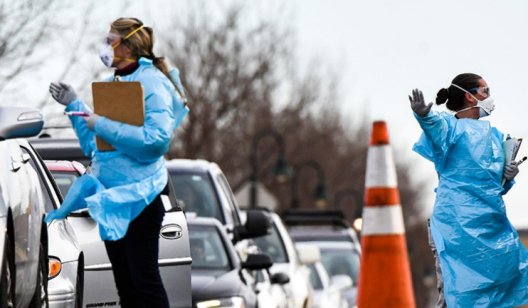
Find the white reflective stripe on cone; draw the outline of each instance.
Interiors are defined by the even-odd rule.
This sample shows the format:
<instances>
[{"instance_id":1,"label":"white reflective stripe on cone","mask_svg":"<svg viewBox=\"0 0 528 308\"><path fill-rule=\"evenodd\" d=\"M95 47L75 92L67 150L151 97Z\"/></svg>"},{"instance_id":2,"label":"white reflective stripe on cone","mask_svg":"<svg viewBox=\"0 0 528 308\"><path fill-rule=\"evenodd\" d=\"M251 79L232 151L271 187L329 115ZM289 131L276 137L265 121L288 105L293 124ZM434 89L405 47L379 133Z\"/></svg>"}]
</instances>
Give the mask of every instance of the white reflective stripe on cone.
<instances>
[{"instance_id":1,"label":"white reflective stripe on cone","mask_svg":"<svg viewBox=\"0 0 528 308\"><path fill-rule=\"evenodd\" d=\"M404 228L402 210L400 205L391 205L389 206L374 206L376 207L366 206L363 209L363 225L361 231L362 235L379 235L400 234L404 234L405 230Z\"/></svg>"},{"instance_id":2,"label":"white reflective stripe on cone","mask_svg":"<svg viewBox=\"0 0 528 308\"><path fill-rule=\"evenodd\" d=\"M382 145L380 146L370 146L368 150L365 188L373 187L397 187L397 177L390 145Z\"/></svg>"}]
</instances>

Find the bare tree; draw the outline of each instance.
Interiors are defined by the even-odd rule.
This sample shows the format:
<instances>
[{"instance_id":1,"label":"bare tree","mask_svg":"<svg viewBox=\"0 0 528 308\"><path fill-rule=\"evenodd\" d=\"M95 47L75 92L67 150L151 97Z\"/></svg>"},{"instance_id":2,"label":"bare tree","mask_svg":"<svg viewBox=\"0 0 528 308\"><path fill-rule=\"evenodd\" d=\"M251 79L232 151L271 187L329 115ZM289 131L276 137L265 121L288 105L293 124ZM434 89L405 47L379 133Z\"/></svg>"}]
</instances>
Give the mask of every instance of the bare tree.
<instances>
[{"instance_id":1,"label":"bare tree","mask_svg":"<svg viewBox=\"0 0 528 308\"><path fill-rule=\"evenodd\" d=\"M314 64L308 72L302 74L296 67L294 38L289 28L283 29L266 19L246 25L244 7L235 5L228 8L223 18L215 19L202 10L192 11L183 22L174 22L167 32L172 34L161 38L165 44L164 53L179 68L191 102L191 111L171 149L169 157L202 158L217 162L222 168L235 190L247 181L251 172L249 160L253 138L259 131L272 129L281 135L286 146L286 158L292 166L311 160L317 161L324 171L326 183L331 197L345 190L355 192L340 201L330 198L329 207L339 206L351 221L361 212L370 125L368 116L351 124L349 119L342 118L335 103L340 101L338 93L339 73ZM433 265L427 243L427 233L423 211L419 207L423 185L412 180L410 164L399 158L397 164L400 192L407 230L407 237L415 287L415 295L418 306L427 306L432 288L430 281ZM277 183L270 171L277 158L278 148L272 138L260 141L256 150L259 163L259 181L272 191L279 201L281 211L289 207L292 189L298 190L301 207L316 207L311 194L319 179L307 171L303 171L297 187L291 188L291 182Z\"/></svg>"},{"instance_id":2,"label":"bare tree","mask_svg":"<svg viewBox=\"0 0 528 308\"><path fill-rule=\"evenodd\" d=\"M26 0L16 1L4 0L0 2L0 22L2 26L0 30L0 93L21 74L39 64L34 57L51 33L50 29L55 26L54 13L57 8L57 0L43 1Z\"/></svg>"}]
</instances>

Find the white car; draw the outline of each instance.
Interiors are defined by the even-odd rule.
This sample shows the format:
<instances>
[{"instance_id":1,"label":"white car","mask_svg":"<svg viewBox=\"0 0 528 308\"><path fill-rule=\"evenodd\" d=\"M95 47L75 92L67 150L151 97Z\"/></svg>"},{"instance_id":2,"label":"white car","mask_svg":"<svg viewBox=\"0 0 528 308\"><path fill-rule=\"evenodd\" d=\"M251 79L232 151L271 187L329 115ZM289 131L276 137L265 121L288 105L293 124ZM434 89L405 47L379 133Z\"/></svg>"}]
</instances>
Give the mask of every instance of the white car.
<instances>
[{"instance_id":1,"label":"white car","mask_svg":"<svg viewBox=\"0 0 528 308\"><path fill-rule=\"evenodd\" d=\"M260 237L253 239L261 251L269 255L272 259L274 263L270 270L271 274L283 273L288 276L290 281L283 286L288 299L288 307L294 308L307 307L311 307L312 303L312 289L309 278L309 269L305 266L319 261L319 252L317 247L313 245L303 245L296 247L290 237L280 217L275 213L269 212L273 221L271 233L265 236Z\"/></svg>"},{"instance_id":2,"label":"white car","mask_svg":"<svg viewBox=\"0 0 528 308\"><path fill-rule=\"evenodd\" d=\"M352 286L352 281L347 275L337 275L330 278L327 272L321 262L318 262L308 265L310 270L310 281L314 292L312 308L324 308L328 307L343 308L349 307L346 298L343 297L342 291Z\"/></svg>"},{"instance_id":3,"label":"white car","mask_svg":"<svg viewBox=\"0 0 528 308\"><path fill-rule=\"evenodd\" d=\"M167 211L163 220L160 232L160 240L159 259L160 271L171 307L189 307L191 303L191 261L186 219L181 209L173 207L168 197L162 195L162 200ZM113 275L104 244L100 238L97 224L88 214L86 210L71 213L67 218L78 237L79 243L84 253L84 279L83 302L86 307L119 307L119 301ZM45 161L60 189L65 192L84 171L83 165L68 161Z\"/></svg>"}]
</instances>

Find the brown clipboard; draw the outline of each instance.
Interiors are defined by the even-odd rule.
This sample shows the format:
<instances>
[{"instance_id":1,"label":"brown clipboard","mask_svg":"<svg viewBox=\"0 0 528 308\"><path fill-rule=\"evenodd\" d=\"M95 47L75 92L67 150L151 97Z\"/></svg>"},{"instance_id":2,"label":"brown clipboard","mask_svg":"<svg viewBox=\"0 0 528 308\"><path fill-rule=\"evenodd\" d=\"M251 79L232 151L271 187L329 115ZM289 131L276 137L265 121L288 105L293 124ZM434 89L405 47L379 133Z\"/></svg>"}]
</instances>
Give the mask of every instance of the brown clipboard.
<instances>
[{"instance_id":1,"label":"brown clipboard","mask_svg":"<svg viewBox=\"0 0 528 308\"><path fill-rule=\"evenodd\" d=\"M144 123L144 112L145 114L143 89L140 82L133 82L113 81L111 82L92 82L92 89L94 112L99 115L115 121L121 122L141 127ZM96 137L96 141L97 149L101 151L108 151L115 149L100 137Z\"/></svg>"}]
</instances>

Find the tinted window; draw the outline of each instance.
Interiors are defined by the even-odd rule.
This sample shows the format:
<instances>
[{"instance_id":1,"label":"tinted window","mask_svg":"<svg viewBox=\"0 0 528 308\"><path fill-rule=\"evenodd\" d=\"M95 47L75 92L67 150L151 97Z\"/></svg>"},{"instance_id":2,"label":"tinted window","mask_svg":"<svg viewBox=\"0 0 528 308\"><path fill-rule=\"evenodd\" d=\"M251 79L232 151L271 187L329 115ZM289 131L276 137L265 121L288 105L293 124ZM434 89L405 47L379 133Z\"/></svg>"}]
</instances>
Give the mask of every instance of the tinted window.
<instances>
[{"instance_id":1,"label":"tinted window","mask_svg":"<svg viewBox=\"0 0 528 308\"><path fill-rule=\"evenodd\" d=\"M183 210L187 212L194 212L197 216L204 217L211 217L223 221L219 209L219 204L213 187L209 178L206 174L171 174L171 178L175 197L183 203Z\"/></svg>"},{"instance_id":2,"label":"tinted window","mask_svg":"<svg viewBox=\"0 0 528 308\"><path fill-rule=\"evenodd\" d=\"M318 272L316 269L315 264L309 264L308 266L310 273L310 277L309 275L310 282L313 288L317 290L323 289L323 285Z\"/></svg>"},{"instance_id":3,"label":"tinted window","mask_svg":"<svg viewBox=\"0 0 528 308\"><path fill-rule=\"evenodd\" d=\"M356 251L352 249L348 250L341 249L337 250L327 249L321 249L321 261L330 276L344 274L350 277L354 283L358 283L358 277L360 261L360 257Z\"/></svg>"},{"instance_id":4,"label":"tinted window","mask_svg":"<svg viewBox=\"0 0 528 308\"><path fill-rule=\"evenodd\" d=\"M211 269L230 270L230 263L224 245L216 227L212 226L197 226L189 225L190 251L191 249L192 265L192 269Z\"/></svg>"},{"instance_id":5,"label":"tinted window","mask_svg":"<svg viewBox=\"0 0 528 308\"><path fill-rule=\"evenodd\" d=\"M79 177L77 173L71 172L67 172L51 171L55 181L58 186L60 191L63 196L67 196L66 195L72 185L77 179Z\"/></svg>"},{"instance_id":6,"label":"tinted window","mask_svg":"<svg viewBox=\"0 0 528 308\"><path fill-rule=\"evenodd\" d=\"M228 209L231 216L233 222L237 224L240 224L238 213L237 211L238 207L231 189L227 180L224 176L225 175L221 174L217 176L217 179L220 184L220 186L228 200L229 204L229 209Z\"/></svg>"},{"instance_id":7,"label":"tinted window","mask_svg":"<svg viewBox=\"0 0 528 308\"><path fill-rule=\"evenodd\" d=\"M268 254L272 258L273 262L284 263L288 262L288 258L283 244L278 232L277 228L274 224L270 234L253 239L257 245L262 252Z\"/></svg>"}]
</instances>

